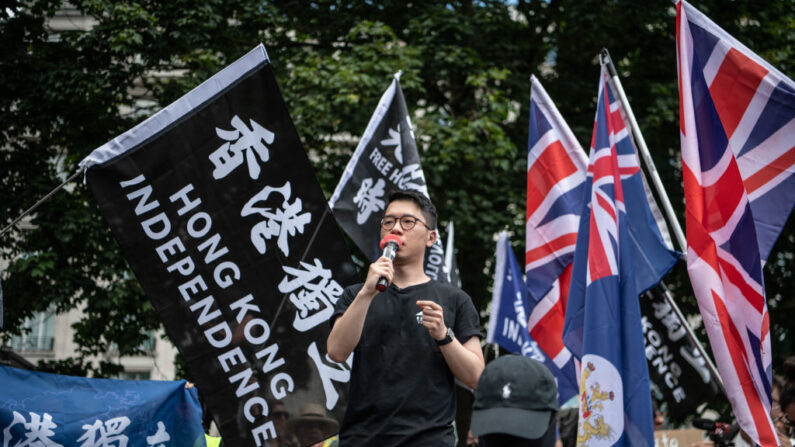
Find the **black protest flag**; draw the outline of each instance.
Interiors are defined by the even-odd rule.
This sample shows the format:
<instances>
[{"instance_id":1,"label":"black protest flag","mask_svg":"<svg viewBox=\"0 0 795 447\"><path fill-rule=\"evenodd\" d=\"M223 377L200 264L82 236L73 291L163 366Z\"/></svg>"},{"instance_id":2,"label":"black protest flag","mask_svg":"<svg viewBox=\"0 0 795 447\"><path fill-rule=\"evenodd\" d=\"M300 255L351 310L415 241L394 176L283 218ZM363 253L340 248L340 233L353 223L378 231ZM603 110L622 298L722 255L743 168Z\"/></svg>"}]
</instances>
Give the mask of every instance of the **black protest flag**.
<instances>
[{"instance_id":1,"label":"black protest flag","mask_svg":"<svg viewBox=\"0 0 795 447\"><path fill-rule=\"evenodd\" d=\"M346 403L351 358L344 364L335 364L327 358L325 341L330 329L327 321L344 287L355 281L355 270L341 232L335 223L282 98L262 44L156 115L101 147L84 160L87 181L123 253L163 321L167 333L178 348L228 445L260 446L277 436L269 408L274 400L282 400L293 413L306 403L320 403L339 419Z\"/></svg>"},{"instance_id":2,"label":"black protest flag","mask_svg":"<svg viewBox=\"0 0 795 447\"><path fill-rule=\"evenodd\" d=\"M337 221L363 253L373 261L380 256L379 241L380 220L386 207L386 201L390 194L397 190L415 190L429 196L405 100L400 86L398 73L382 96L370 121L329 202ZM442 282L449 282L444 265L444 249L438 237L436 243L425 253L425 273L432 278Z\"/></svg>"},{"instance_id":3,"label":"black protest flag","mask_svg":"<svg viewBox=\"0 0 795 447\"><path fill-rule=\"evenodd\" d=\"M712 378L706 360L687 335L687 330L664 295L670 293L662 282L640 296L640 300L645 347L650 379L662 393L663 399L668 405L668 417L678 420L695 413L698 406L710 400L718 394L718 386Z\"/></svg>"}]
</instances>

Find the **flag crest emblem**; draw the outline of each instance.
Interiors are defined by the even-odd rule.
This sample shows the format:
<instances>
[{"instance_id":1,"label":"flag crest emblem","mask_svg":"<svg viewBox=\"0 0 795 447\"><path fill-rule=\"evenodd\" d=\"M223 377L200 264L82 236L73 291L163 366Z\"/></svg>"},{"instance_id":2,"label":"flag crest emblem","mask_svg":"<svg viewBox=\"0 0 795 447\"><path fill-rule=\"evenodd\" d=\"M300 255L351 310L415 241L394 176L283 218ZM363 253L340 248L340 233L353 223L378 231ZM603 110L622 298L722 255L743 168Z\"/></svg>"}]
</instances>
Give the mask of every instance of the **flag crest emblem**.
<instances>
[{"instance_id":1,"label":"flag crest emblem","mask_svg":"<svg viewBox=\"0 0 795 447\"><path fill-rule=\"evenodd\" d=\"M623 430L623 409L619 403L623 398L621 379L615 367L608 361L601 356L589 354L583 357L583 365L580 388L580 415L581 423L578 429L577 445L602 446L608 446L613 444Z\"/></svg>"},{"instance_id":2,"label":"flag crest emblem","mask_svg":"<svg viewBox=\"0 0 795 447\"><path fill-rule=\"evenodd\" d=\"M572 278L563 331L563 339L568 349L581 359L582 369L580 379L582 407L578 423L578 437L590 439L577 444L616 446L654 446L649 379L641 323L636 272L643 259L636 257L637 246L632 237L629 194L624 178L632 179L639 173L634 154L624 153L620 143L626 140L626 130L620 119L618 106L610 93L607 71L602 67L586 185L585 204L582 210L572 270ZM662 251L668 252L661 239L657 238Z\"/></svg>"}]
</instances>

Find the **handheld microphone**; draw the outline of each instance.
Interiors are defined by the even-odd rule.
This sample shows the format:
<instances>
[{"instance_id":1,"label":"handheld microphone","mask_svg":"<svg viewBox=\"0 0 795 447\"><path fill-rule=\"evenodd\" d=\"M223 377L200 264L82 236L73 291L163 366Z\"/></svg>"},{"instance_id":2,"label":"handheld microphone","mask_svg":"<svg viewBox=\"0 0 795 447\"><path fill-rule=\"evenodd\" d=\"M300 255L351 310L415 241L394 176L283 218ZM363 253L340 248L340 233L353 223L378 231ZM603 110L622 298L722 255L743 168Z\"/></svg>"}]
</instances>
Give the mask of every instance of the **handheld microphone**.
<instances>
[{"instance_id":1,"label":"handheld microphone","mask_svg":"<svg viewBox=\"0 0 795 447\"><path fill-rule=\"evenodd\" d=\"M380 242L379 246L383 251L382 256L394 261L397 251L402 244L402 242L399 236L392 234L387 234ZM376 284L376 288L379 292L383 292L388 287L388 282L385 277L381 277Z\"/></svg>"}]
</instances>

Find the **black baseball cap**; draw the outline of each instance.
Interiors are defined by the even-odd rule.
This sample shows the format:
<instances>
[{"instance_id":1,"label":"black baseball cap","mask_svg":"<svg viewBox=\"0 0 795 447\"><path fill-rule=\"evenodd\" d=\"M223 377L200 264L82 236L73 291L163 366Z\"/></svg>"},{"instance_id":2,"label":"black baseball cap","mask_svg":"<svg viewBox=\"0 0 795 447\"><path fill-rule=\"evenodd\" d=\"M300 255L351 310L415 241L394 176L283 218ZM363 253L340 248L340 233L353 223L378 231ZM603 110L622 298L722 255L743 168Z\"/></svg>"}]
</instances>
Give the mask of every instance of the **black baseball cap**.
<instances>
[{"instance_id":1,"label":"black baseball cap","mask_svg":"<svg viewBox=\"0 0 795 447\"><path fill-rule=\"evenodd\" d=\"M489 363L482 374L475 390L471 428L473 435L478 436L494 433L503 433L529 439L537 439L544 435L550 424L550 420L559 409L557 398L557 387L554 377L545 365L528 357L516 355L506 355Z\"/></svg>"}]
</instances>

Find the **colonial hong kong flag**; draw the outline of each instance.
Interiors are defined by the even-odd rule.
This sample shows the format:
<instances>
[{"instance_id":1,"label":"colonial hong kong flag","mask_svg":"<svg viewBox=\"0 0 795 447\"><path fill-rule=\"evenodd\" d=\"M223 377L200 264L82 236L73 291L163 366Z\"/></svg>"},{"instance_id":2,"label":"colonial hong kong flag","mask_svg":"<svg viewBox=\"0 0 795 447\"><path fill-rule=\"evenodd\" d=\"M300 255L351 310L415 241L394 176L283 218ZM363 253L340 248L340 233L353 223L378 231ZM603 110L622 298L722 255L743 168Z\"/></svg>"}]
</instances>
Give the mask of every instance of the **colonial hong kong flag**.
<instances>
[{"instance_id":1,"label":"colonial hong kong flag","mask_svg":"<svg viewBox=\"0 0 795 447\"><path fill-rule=\"evenodd\" d=\"M578 393L578 386L576 380L576 367L573 361L561 368L554 364L551 359L540 350L538 345L529 334L527 326L529 305L526 287L522 277L522 271L514 255L507 233L501 232L498 238L496 254L496 263L493 292L487 338L487 342L496 343L508 351L533 358L545 364L555 377L558 388L558 401L561 406Z\"/></svg>"},{"instance_id":2,"label":"colonial hong kong flag","mask_svg":"<svg viewBox=\"0 0 795 447\"><path fill-rule=\"evenodd\" d=\"M528 332L541 349L554 363L569 383L577 384L577 372L572 355L564 346L561 338L573 258L583 198L587 160L585 153L537 78L531 75L531 89L528 157L525 267L529 310Z\"/></svg>"},{"instance_id":3,"label":"colonial hong kong flag","mask_svg":"<svg viewBox=\"0 0 795 447\"><path fill-rule=\"evenodd\" d=\"M608 75L603 66L600 80L598 101L585 190L585 201L577 241L563 335L565 344L581 360L580 395L580 411L578 425L578 445L654 446L653 423L649 381L635 275L635 254L630 234L625 189L621 179L623 170L617 144L621 137L619 118L608 96Z\"/></svg>"},{"instance_id":4,"label":"colonial hong kong flag","mask_svg":"<svg viewBox=\"0 0 795 447\"><path fill-rule=\"evenodd\" d=\"M768 312L764 292L762 267L795 202L795 83L759 57L687 3L681 1L677 6L677 50L680 96L680 125L687 224L688 270L720 374L739 425L755 442L764 446L777 446L775 430L769 414L771 406L771 349Z\"/></svg>"}]
</instances>

